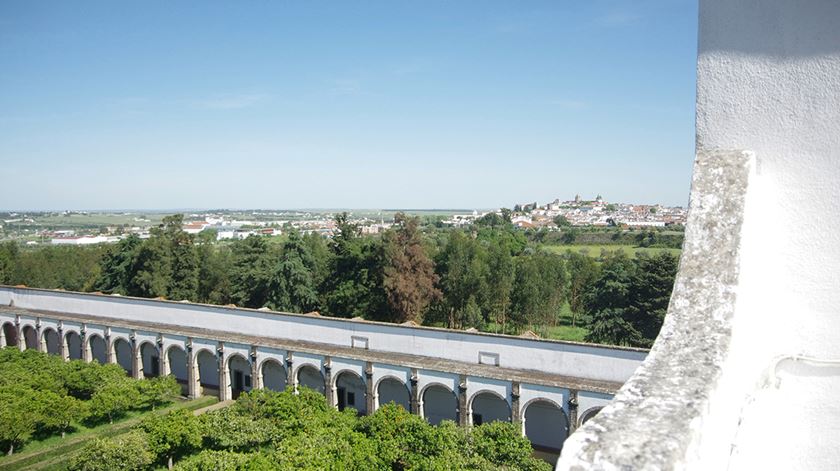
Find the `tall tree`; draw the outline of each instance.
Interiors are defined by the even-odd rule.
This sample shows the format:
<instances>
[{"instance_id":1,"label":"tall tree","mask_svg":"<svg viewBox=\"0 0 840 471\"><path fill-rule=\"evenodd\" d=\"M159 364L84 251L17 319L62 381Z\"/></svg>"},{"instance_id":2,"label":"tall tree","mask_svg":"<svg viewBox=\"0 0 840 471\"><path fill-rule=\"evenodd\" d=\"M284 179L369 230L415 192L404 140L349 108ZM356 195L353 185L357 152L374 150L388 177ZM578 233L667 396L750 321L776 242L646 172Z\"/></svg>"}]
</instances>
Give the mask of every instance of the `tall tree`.
<instances>
[{"instance_id":1,"label":"tall tree","mask_svg":"<svg viewBox=\"0 0 840 471\"><path fill-rule=\"evenodd\" d=\"M661 328L669 303L678 266L678 258L669 253L663 252L653 256L638 254L635 260L636 267L631 280L631 298L627 318L640 333L643 339L640 346L649 347L653 343Z\"/></svg>"},{"instance_id":2,"label":"tall tree","mask_svg":"<svg viewBox=\"0 0 840 471\"><path fill-rule=\"evenodd\" d=\"M336 228L335 234L329 245L330 255L328 265L329 276L324 279L321 290L325 303L325 311L332 316L347 317L363 317L369 319L385 320L386 300L383 284L383 264L384 256L381 240L361 237L359 226L351 223L347 213L342 213L335 216Z\"/></svg>"},{"instance_id":3,"label":"tall tree","mask_svg":"<svg viewBox=\"0 0 840 471\"><path fill-rule=\"evenodd\" d=\"M486 255L483 248L477 241L460 231L452 231L445 246L438 256L437 265L437 272L440 280L439 285L442 292L441 306L446 314L448 328L479 327L483 322L482 316L475 316L475 311L480 309L477 304L483 297L486 291L486 281L488 269L486 262ZM466 322L466 309L470 298L474 305L470 314L470 321Z\"/></svg>"},{"instance_id":4,"label":"tall tree","mask_svg":"<svg viewBox=\"0 0 840 471\"><path fill-rule=\"evenodd\" d=\"M236 305L253 308L261 308L268 303L273 272L272 254L269 247L264 238L252 235L245 239L234 243L232 247L231 295L231 299Z\"/></svg>"},{"instance_id":5,"label":"tall tree","mask_svg":"<svg viewBox=\"0 0 840 471\"><path fill-rule=\"evenodd\" d=\"M109 249L102 258L100 264L101 264L100 273L94 285L94 289L107 293L128 294L130 279L132 275L132 265L138 249L143 242L136 234L131 234Z\"/></svg>"},{"instance_id":6,"label":"tall tree","mask_svg":"<svg viewBox=\"0 0 840 471\"><path fill-rule=\"evenodd\" d=\"M269 300L269 305L274 309L291 312L308 312L318 307L318 295L314 275L315 261L297 230L291 230L289 238L283 246L282 254L272 279Z\"/></svg>"},{"instance_id":7,"label":"tall tree","mask_svg":"<svg viewBox=\"0 0 840 471\"><path fill-rule=\"evenodd\" d=\"M504 333L511 305L511 295L513 287L515 273L514 260L507 248L497 243L490 243L488 247L488 257L487 290L485 300L485 305L491 319L500 325Z\"/></svg>"},{"instance_id":8,"label":"tall tree","mask_svg":"<svg viewBox=\"0 0 840 471\"><path fill-rule=\"evenodd\" d=\"M168 289L169 298L177 300L191 300L195 301L198 293L199 276L199 264L198 254L194 242L194 236L183 231L183 215L177 214L163 218L163 235L168 243L171 256L171 277Z\"/></svg>"},{"instance_id":9,"label":"tall tree","mask_svg":"<svg viewBox=\"0 0 840 471\"><path fill-rule=\"evenodd\" d=\"M424 249L418 227L418 218L408 217L401 213L397 213L394 220L398 225L397 229L387 232L384 237L385 261L383 285L387 296L388 304L396 322L414 321L418 323L422 322L424 312L429 303L439 298L441 294L436 285L438 278L434 271L434 266Z\"/></svg>"},{"instance_id":10,"label":"tall tree","mask_svg":"<svg viewBox=\"0 0 840 471\"><path fill-rule=\"evenodd\" d=\"M572 326L576 325L577 319L585 310L585 300L587 291L599 276L599 268L594 259L582 253L574 252L568 252L565 256L566 260L566 264L569 280L567 297L572 315Z\"/></svg>"},{"instance_id":11,"label":"tall tree","mask_svg":"<svg viewBox=\"0 0 840 471\"><path fill-rule=\"evenodd\" d=\"M622 251L607 258L602 265L601 275L593 285L591 290L587 293L586 310L590 318L589 323L589 332L586 337L587 341L617 345L638 345L644 341L640 332L627 320L627 312L631 301L632 279L634 275L635 265Z\"/></svg>"}]
</instances>

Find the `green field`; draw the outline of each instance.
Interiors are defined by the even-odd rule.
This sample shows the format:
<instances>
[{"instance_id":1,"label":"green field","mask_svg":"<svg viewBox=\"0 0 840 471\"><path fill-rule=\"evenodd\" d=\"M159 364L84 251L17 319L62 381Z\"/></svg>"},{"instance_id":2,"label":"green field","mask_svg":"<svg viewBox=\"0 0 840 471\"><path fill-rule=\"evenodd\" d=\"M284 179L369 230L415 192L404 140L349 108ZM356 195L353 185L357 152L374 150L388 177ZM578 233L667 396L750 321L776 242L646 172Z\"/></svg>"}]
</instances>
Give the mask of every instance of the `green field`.
<instances>
[{"instance_id":1,"label":"green field","mask_svg":"<svg viewBox=\"0 0 840 471\"><path fill-rule=\"evenodd\" d=\"M636 247L631 245L606 245L543 245L543 248L554 253L562 254L568 251L584 253L592 257L599 257L603 251L615 251L619 250L631 256L639 253L643 253L651 255L655 255L663 252L667 252L679 257L681 253L681 249L665 248Z\"/></svg>"},{"instance_id":2,"label":"green field","mask_svg":"<svg viewBox=\"0 0 840 471\"><path fill-rule=\"evenodd\" d=\"M218 399L214 397L203 397L193 400L178 399L168 406L154 411L132 411L127 413L126 417L112 424L102 424L89 428L82 424L75 424L75 430L64 438L53 436L40 440L34 439L26 443L19 453L9 456L0 457L0 470L32 470L65 469L68 462L87 442L95 438L116 436L127 432L145 417L154 414L161 414L172 410L184 408L191 410L199 409L216 403Z\"/></svg>"}]
</instances>

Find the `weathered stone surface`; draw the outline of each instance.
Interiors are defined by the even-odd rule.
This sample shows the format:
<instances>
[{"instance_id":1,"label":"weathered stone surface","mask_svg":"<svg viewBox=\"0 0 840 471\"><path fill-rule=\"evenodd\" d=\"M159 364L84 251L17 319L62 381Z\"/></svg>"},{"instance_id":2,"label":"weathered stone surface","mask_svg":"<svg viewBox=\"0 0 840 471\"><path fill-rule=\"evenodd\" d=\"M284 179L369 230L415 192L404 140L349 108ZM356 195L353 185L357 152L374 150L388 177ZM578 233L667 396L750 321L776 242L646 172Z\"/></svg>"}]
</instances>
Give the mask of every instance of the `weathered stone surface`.
<instances>
[{"instance_id":1,"label":"weathered stone surface","mask_svg":"<svg viewBox=\"0 0 840 471\"><path fill-rule=\"evenodd\" d=\"M699 154L695 162L686 237L674 290L662 330L645 362L623 386L612 403L570 437L565 444L557 469L582 470L652 470L677 469L681 467L720 373L730 343L731 321L734 312L739 273L739 258L745 201L753 160L751 153L740 151L712 151Z\"/></svg>"}]
</instances>

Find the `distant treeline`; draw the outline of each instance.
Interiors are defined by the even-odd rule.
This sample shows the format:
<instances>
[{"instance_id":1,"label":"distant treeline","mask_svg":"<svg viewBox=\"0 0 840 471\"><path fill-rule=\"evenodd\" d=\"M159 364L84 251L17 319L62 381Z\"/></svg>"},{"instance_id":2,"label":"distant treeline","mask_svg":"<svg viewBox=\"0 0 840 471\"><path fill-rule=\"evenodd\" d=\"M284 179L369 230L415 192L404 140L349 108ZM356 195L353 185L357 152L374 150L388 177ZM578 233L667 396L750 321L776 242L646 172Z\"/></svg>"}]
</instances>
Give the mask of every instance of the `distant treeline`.
<instances>
[{"instance_id":1,"label":"distant treeline","mask_svg":"<svg viewBox=\"0 0 840 471\"><path fill-rule=\"evenodd\" d=\"M508 334L557 324L566 302L573 315L573 322L588 329L587 341L649 347L659 330L669 301L678 259L668 253L630 258L618 251L596 260L578 253L550 254L532 241L535 237L513 227L508 219L491 213L469 229L420 231L418 219L397 214L395 227L378 236L364 236L344 213L336 217L337 231L332 239L290 231L282 244L272 243L272 239L254 236L227 244L218 244L205 234L192 235L182 231L182 215L168 216L146 241L131 235L115 245L89 247L50 246L33 250L21 250L15 243L0 244L0 283L147 297L298 312L318 311L324 315L463 328L487 329L489 325Z\"/></svg>"}]
</instances>

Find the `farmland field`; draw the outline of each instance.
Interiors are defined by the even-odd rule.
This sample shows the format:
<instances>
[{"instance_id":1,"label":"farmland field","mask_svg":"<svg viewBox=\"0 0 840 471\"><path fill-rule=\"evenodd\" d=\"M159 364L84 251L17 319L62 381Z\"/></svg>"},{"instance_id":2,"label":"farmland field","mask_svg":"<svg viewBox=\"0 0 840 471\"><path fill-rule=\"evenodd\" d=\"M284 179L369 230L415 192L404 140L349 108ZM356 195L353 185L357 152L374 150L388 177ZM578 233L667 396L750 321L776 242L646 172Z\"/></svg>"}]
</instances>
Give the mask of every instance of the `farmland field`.
<instances>
[{"instance_id":1,"label":"farmland field","mask_svg":"<svg viewBox=\"0 0 840 471\"><path fill-rule=\"evenodd\" d=\"M655 255L664 252L668 252L678 257L681 253L681 249L665 248L637 247L630 245L572 245L544 245L543 248L554 253L562 254L568 251L584 253L592 257L599 257L602 251L615 251L619 250L625 252L628 256L632 256L638 253L643 253L651 255Z\"/></svg>"}]
</instances>

